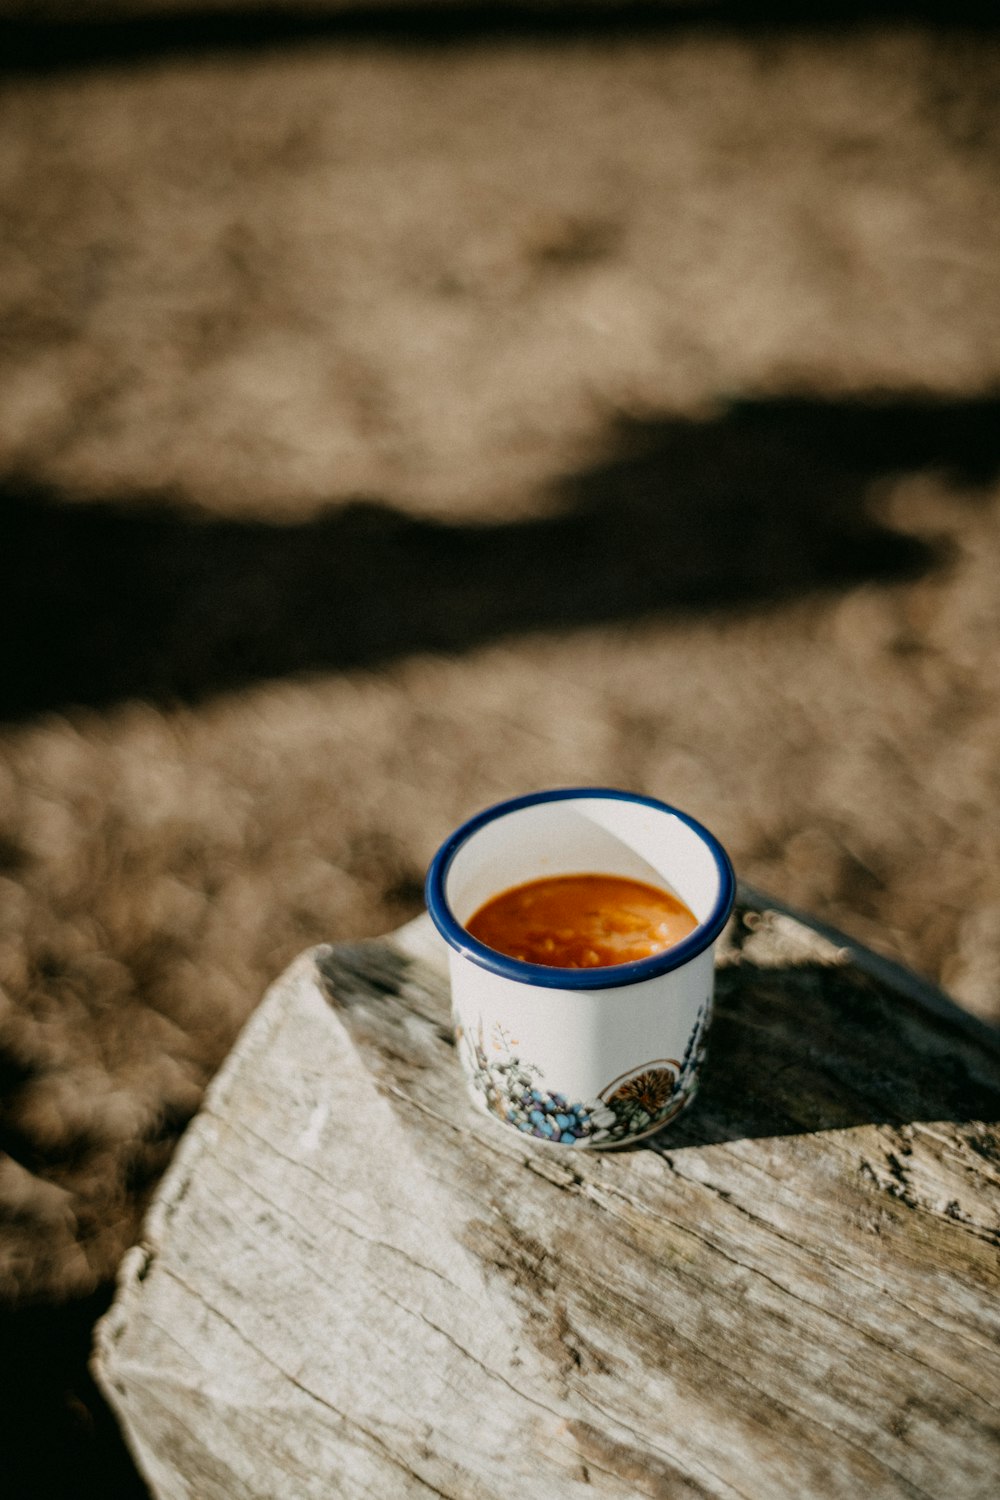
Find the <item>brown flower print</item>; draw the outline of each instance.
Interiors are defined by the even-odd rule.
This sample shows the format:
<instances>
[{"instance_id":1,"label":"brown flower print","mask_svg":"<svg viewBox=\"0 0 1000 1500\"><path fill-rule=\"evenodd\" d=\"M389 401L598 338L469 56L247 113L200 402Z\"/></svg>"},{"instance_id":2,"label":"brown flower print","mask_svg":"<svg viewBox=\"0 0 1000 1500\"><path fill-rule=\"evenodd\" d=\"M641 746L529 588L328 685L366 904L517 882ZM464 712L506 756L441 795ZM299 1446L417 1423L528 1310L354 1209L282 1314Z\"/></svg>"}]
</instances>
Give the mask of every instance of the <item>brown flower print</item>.
<instances>
[{"instance_id":1,"label":"brown flower print","mask_svg":"<svg viewBox=\"0 0 1000 1500\"><path fill-rule=\"evenodd\" d=\"M638 1106L654 1119L665 1107L673 1094L677 1073L671 1065L648 1069L629 1078L604 1097L607 1104L615 1110L621 1105Z\"/></svg>"}]
</instances>

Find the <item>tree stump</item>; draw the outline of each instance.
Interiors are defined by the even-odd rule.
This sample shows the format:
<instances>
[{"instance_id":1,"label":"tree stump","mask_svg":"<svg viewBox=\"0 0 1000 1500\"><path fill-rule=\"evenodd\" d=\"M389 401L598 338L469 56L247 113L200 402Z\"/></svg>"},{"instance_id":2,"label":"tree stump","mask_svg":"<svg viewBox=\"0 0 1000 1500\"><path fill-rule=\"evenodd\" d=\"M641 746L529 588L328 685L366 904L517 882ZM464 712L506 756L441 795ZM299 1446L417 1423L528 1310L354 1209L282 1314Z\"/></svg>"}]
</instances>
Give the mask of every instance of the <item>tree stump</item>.
<instances>
[{"instance_id":1,"label":"tree stump","mask_svg":"<svg viewBox=\"0 0 1000 1500\"><path fill-rule=\"evenodd\" d=\"M721 952L715 1017L701 1095L686 1115L641 1147L607 1154L537 1144L482 1117L468 1099L451 1042L444 962L426 918L384 940L308 951L267 993L188 1131L149 1215L143 1242L125 1258L117 1302L99 1327L94 1369L159 1500L445 1497L455 1500L671 1499L896 1496L994 1500L1000 1489L1000 1057L991 1034L900 971L744 893Z\"/></svg>"}]
</instances>

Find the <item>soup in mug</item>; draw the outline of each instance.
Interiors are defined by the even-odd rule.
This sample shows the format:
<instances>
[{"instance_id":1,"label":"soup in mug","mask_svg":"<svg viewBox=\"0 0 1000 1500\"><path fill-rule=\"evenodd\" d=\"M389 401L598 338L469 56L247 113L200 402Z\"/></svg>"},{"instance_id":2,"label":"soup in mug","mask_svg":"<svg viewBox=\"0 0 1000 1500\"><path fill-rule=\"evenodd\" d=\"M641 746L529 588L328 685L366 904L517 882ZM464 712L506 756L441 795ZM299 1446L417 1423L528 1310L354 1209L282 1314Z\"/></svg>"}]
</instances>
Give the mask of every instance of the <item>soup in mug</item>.
<instances>
[{"instance_id":1,"label":"soup in mug","mask_svg":"<svg viewBox=\"0 0 1000 1500\"><path fill-rule=\"evenodd\" d=\"M603 874L574 874L536 879L496 895L483 904L465 924L469 934L500 954L534 964L563 968L588 968L614 966L648 958L675 945L695 929L698 921L686 905L664 889L629 878Z\"/></svg>"}]
</instances>

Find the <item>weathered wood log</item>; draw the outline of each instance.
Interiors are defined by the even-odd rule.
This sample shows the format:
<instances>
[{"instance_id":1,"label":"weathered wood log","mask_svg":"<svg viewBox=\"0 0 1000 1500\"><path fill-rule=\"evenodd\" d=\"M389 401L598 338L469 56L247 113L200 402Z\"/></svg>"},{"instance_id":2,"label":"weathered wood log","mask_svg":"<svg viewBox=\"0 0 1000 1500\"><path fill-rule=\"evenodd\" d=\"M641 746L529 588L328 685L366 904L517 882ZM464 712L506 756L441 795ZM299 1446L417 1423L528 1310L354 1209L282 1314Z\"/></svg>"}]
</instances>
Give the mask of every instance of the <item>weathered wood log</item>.
<instances>
[{"instance_id":1,"label":"weathered wood log","mask_svg":"<svg viewBox=\"0 0 1000 1500\"><path fill-rule=\"evenodd\" d=\"M602 1154L536 1144L483 1118L468 1101L449 1037L447 983L423 921L384 941L311 950L268 992L190 1129L149 1216L143 1243L126 1257L117 1301L99 1329L94 1368L160 1500L238 1500L242 1497L595 1497L991 1497L1000 1492L1000 1063L992 1040L960 1017L787 915L738 908L719 975L716 1017L701 1097L686 1115L640 1149Z\"/></svg>"}]
</instances>

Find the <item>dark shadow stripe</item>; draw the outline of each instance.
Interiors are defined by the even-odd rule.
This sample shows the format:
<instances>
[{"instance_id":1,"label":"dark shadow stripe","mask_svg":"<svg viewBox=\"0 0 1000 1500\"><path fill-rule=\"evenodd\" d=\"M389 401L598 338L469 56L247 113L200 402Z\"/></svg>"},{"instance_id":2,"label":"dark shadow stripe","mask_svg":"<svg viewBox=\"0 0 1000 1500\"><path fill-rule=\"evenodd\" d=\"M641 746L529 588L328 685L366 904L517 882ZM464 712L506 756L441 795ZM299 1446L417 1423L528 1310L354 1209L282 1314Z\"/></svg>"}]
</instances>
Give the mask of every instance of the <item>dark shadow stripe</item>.
<instances>
[{"instance_id":1,"label":"dark shadow stripe","mask_svg":"<svg viewBox=\"0 0 1000 1500\"><path fill-rule=\"evenodd\" d=\"M840 591L863 581L886 583L913 578L946 561L947 548L885 525L871 507L882 477L927 469L948 471L971 496L1000 471L1000 399L944 402L901 398L870 403L788 399L733 404L708 421L671 418L622 425L613 433L611 458L562 482L554 512L533 520L468 523L431 521L375 500L336 505L308 521L285 524L200 518L163 495L85 504L15 479L0 485L0 587L6 628L0 634L0 717L14 719L73 704L101 707L131 696L159 702L194 701L257 681L302 673L376 668L418 652L460 653L488 642L533 632L767 608L784 600Z\"/></svg>"},{"instance_id":2,"label":"dark shadow stripe","mask_svg":"<svg viewBox=\"0 0 1000 1500\"><path fill-rule=\"evenodd\" d=\"M801 32L819 37L880 24L913 23L946 31L1000 32L1000 4L973 0L837 0L820 7L805 0L772 0L761 6L700 0L678 3L566 5L504 5L398 5L382 8L351 7L332 12L304 6L240 10L156 11L143 15L83 20L35 17L0 20L0 76L43 76L97 67L122 66L164 58L221 54L250 55L317 44L341 47L384 44L417 49L439 49L470 44L527 41L538 44L585 39L615 41L693 32L759 36Z\"/></svg>"}]
</instances>

